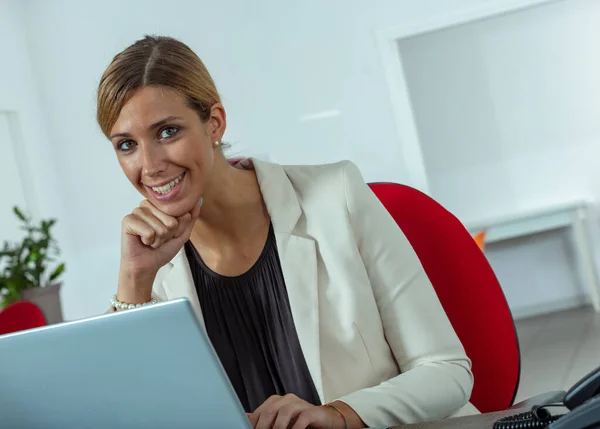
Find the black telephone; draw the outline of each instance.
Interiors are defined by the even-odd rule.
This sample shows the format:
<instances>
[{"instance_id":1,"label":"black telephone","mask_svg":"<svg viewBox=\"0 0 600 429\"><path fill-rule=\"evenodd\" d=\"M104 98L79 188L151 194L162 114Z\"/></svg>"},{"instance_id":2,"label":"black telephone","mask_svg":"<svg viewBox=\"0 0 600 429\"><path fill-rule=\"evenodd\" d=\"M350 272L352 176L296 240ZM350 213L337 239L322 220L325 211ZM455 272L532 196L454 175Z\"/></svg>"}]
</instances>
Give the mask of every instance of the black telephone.
<instances>
[{"instance_id":1,"label":"black telephone","mask_svg":"<svg viewBox=\"0 0 600 429\"><path fill-rule=\"evenodd\" d=\"M536 429L540 428L553 429L591 429L600 428L600 366L577 382L564 396L562 404L546 404L533 407L531 411L497 421L494 425L494 429ZM546 409L552 406L563 406L570 410L568 413L554 416Z\"/></svg>"}]
</instances>

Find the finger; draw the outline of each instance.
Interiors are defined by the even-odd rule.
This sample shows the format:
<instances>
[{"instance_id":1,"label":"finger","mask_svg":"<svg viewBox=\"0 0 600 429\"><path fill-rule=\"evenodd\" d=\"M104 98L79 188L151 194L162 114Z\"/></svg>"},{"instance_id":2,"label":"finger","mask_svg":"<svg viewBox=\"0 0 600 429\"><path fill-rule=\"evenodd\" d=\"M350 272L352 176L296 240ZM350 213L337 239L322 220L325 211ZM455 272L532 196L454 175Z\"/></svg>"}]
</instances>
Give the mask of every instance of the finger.
<instances>
[{"instance_id":1,"label":"finger","mask_svg":"<svg viewBox=\"0 0 600 429\"><path fill-rule=\"evenodd\" d=\"M257 423L258 419L256 415L251 413L247 413L247 416L249 420L252 427L252 428L256 428L255 427Z\"/></svg>"},{"instance_id":2,"label":"finger","mask_svg":"<svg viewBox=\"0 0 600 429\"><path fill-rule=\"evenodd\" d=\"M166 226L170 230L176 230L178 225L178 221L175 217L168 215L153 205L150 201L145 200L140 203L140 208L146 209Z\"/></svg>"},{"instance_id":3,"label":"finger","mask_svg":"<svg viewBox=\"0 0 600 429\"><path fill-rule=\"evenodd\" d=\"M162 223L149 209L141 207L137 207L132 211L132 215L138 218L150 226L155 232L154 242L150 243L151 247L156 248L160 247L164 242L169 240L172 236L173 232L171 232L167 226Z\"/></svg>"},{"instance_id":4,"label":"finger","mask_svg":"<svg viewBox=\"0 0 600 429\"><path fill-rule=\"evenodd\" d=\"M282 406L277 412L276 418L273 425L273 429L287 429L296 419L300 414L306 407L306 405L302 403L293 403Z\"/></svg>"},{"instance_id":5,"label":"finger","mask_svg":"<svg viewBox=\"0 0 600 429\"><path fill-rule=\"evenodd\" d=\"M254 427L256 429L272 429L275 419L277 415L276 411L269 409L270 410L265 410L258 415L258 419Z\"/></svg>"},{"instance_id":6,"label":"finger","mask_svg":"<svg viewBox=\"0 0 600 429\"><path fill-rule=\"evenodd\" d=\"M132 215L129 215L124 218L122 226L124 232L127 234L140 237L143 244L149 246L154 242L155 236L155 230L142 220Z\"/></svg>"},{"instance_id":7,"label":"finger","mask_svg":"<svg viewBox=\"0 0 600 429\"><path fill-rule=\"evenodd\" d=\"M178 223L179 223L174 235L175 238L181 238L181 241L185 242L189 239L191 232L196 220L198 219L201 209L201 203L193 207L191 212L177 218Z\"/></svg>"},{"instance_id":8,"label":"finger","mask_svg":"<svg viewBox=\"0 0 600 429\"><path fill-rule=\"evenodd\" d=\"M178 238L184 236L187 231L191 232L191 227L193 227L194 223L190 214L191 213L187 213L177 218L178 225L176 229L174 230L173 234L173 238ZM189 237L186 237L186 241L187 239Z\"/></svg>"},{"instance_id":9,"label":"finger","mask_svg":"<svg viewBox=\"0 0 600 429\"><path fill-rule=\"evenodd\" d=\"M277 411L279 407L279 403L283 400L283 397L274 395L268 398L264 403L259 406L253 414L257 420L254 429L271 429L277 415Z\"/></svg>"},{"instance_id":10,"label":"finger","mask_svg":"<svg viewBox=\"0 0 600 429\"><path fill-rule=\"evenodd\" d=\"M255 410L253 414L259 414L266 409L269 408L276 403L284 399L282 398L284 397L276 395L272 395L266 400Z\"/></svg>"},{"instance_id":11,"label":"finger","mask_svg":"<svg viewBox=\"0 0 600 429\"><path fill-rule=\"evenodd\" d=\"M325 422L323 418L319 418L319 411L319 407L315 407L313 408L307 409L300 413L297 417L296 421L290 429L306 429L313 425L317 426L320 421L322 427ZM325 426L330 428L330 425Z\"/></svg>"}]
</instances>

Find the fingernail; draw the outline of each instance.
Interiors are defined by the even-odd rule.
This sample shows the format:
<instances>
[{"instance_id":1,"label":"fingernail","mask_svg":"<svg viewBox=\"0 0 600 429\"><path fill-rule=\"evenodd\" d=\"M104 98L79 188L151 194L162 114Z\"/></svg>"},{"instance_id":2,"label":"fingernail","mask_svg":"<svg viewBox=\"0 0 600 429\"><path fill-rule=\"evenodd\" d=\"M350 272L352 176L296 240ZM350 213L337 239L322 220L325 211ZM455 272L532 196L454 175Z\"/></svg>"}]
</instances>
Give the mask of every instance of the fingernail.
<instances>
[{"instance_id":1,"label":"fingernail","mask_svg":"<svg viewBox=\"0 0 600 429\"><path fill-rule=\"evenodd\" d=\"M203 197L201 197L199 204L200 207L202 207L203 203Z\"/></svg>"}]
</instances>

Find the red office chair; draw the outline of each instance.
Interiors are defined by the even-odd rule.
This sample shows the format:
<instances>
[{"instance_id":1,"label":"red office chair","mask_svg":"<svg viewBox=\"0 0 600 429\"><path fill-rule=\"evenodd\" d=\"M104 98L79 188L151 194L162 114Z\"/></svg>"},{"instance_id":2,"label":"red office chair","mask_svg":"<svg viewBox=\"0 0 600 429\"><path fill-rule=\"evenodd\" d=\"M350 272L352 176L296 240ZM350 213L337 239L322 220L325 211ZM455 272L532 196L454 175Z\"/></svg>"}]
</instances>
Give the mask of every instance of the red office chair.
<instances>
[{"instance_id":1,"label":"red office chair","mask_svg":"<svg viewBox=\"0 0 600 429\"><path fill-rule=\"evenodd\" d=\"M17 301L4 308L0 313L0 335L34 328L44 326L47 324L43 313L37 305L31 302L25 301Z\"/></svg>"},{"instance_id":2,"label":"red office chair","mask_svg":"<svg viewBox=\"0 0 600 429\"><path fill-rule=\"evenodd\" d=\"M455 330L472 362L472 369L475 381L471 401L482 413L503 410L512 405L517 391L520 374L520 356L519 345L512 316L501 287L490 265L472 237L458 219L434 200L417 190L407 186L391 183L373 183L370 187L398 224L415 250Z\"/></svg>"}]
</instances>

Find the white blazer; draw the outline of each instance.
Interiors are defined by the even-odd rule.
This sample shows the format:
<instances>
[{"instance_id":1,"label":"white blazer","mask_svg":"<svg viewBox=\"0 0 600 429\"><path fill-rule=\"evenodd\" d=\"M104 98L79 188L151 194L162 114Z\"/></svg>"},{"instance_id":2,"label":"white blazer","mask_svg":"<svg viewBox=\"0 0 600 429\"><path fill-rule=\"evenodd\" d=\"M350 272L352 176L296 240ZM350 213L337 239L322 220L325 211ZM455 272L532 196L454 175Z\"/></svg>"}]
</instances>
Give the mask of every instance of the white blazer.
<instances>
[{"instance_id":1,"label":"white blazer","mask_svg":"<svg viewBox=\"0 0 600 429\"><path fill-rule=\"evenodd\" d=\"M401 230L363 180L357 167L350 162L313 166L284 166L253 160L245 166L256 170L261 191L275 231L278 250L294 321L302 350L317 391L323 403L341 400L353 408L368 426L376 427L432 420L478 412L468 401L474 384L469 361L415 253ZM152 292L160 299L166 300L184 297L190 300L200 320L202 314L187 258L183 249L170 262L159 270Z\"/></svg>"}]
</instances>

